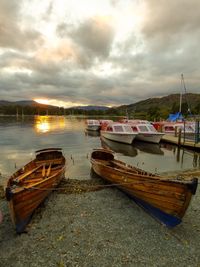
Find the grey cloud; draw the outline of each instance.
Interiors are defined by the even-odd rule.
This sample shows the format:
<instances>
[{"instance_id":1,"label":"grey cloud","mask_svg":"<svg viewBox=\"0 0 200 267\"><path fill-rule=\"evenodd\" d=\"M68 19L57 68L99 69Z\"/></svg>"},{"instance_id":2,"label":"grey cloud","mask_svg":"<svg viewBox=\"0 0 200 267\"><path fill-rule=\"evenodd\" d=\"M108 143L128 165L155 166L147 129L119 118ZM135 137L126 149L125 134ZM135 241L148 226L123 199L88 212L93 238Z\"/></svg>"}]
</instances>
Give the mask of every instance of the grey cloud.
<instances>
[{"instance_id":1,"label":"grey cloud","mask_svg":"<svg viewBox=\"0 0 200 267\"><path fill-rule=\"evenodd\" d=\"M10 48L22 50L23 49L27 49L31 50L35 48L38 44L42 42L42 39L40 35L36 30L30 29L26 30L22 30L22 27L20 27L20 2L22 5L22 2L18 1L9 1L3 0L1 1L0 2L0 47L5 48Z\"/></svg>"},{"instance_id":2,"label":"grey cloud","mask_svg":"<svg viewBox=\"0 0 200 267\"><path fill-rule=\"evenodd\" d=\"M4 1L0 1L0 12L1 16L0 27L0 46L6 50L0 56L0 69L13 67L14 72L0 71L0 99L12 100L27 99L39 97L55 98L59 100L77 102L85 104L115 105L130 104L150 97L159 96L180 92L180 76L183 72L188 92L199 93L200 80L199 75L200 57L199 50L200 32L199 28L200 22L200 3L194 0L188 1L166 1L146 0L148 12L139 37L133 32L125 42L114 43L114 32L109 20L104 20L100 17L91 18L73 26L67 22L57 25L57 37L59 37L58 47L39 47L37 42L42 42L41 36L34 30L20 31L20 10L19 1ZM100 74L95 74L96 68L103 68L105 62L109 64L119 72ZM48 8L50 16L53 9L53 2L50 2ZM112 53L113 44L119 53ZM17 47L18 51L12 52L8 49ZM35 53L28 54L26 49L31 49ZM113 0L113 6L117 6L117 1ZM42 19L50 20L49 15Z\"/></svg>"},{"instance_id":3,"label":"grey cloud","mask_svg":"<svg viewBox=\"0 0 200 267\"><path fill-rule=\"evenodd\" d=\"M142 31L144 37L148 43L150 49L158 51L165 53L166 49L169 51L181 49L185 49L185 42L189 42L186 40L194 40L198 43L200 36L200 31L199 27L200 23L200 2L197 0L193 0L189 1L185 0L176 0L178 1L171 0L167 1L163 0L159 1L159 5L156 0L149 0L145 2L147 7L147 12Z\"/></svg>"},{"instance_id":4,"label":"grey cloud","mask_svg":"<svg viewBox=\"0 0 200 267\"><path fill-rule=\"evenodd\" d=\"M87 20L81 23L80 25L76 27L71 24L64 23L57 25L57 33L60 37L64 38L68 37L76 45L79 56L79 63L86 67L90 66L93 62L95 58L105 58L109 56L110 51L114 36L114 31L109 21L102 17L95 17Z\"/></svg>"},{"instance_id":5,"label":"grey cloud","mask_svg":"<svg viewBox=\"0 0 200 267\"><path fill-rule=\"evenodd\" d=\"M53 1L50 1L50 2L45 12L42 17L43 20L48 20L52 14L53 10Z\"/></svg>"},{"instance_id":6,"label":"grey cloud","mask_svg":"<svg viewBox=\"0 0 200 267\"><path fill-rule=\"evenodd\" d=\"M187 32L199 30L200 20L200 2L197 0L175 0L177 1L171 0L166 1L164 0L159 0L159 4L157 0L147 0L146 3L148 12L146 22L143 29L144 34L151 38L158 34L164 36L168 37L174 35L178 35L183 32Z\"/></svg>"},{"instance_id":7,"label":"grey cloud","mask_svg":"<svg viewBox=\"0 0 200 267\"><path fill-rule=\"evenodd\" d=\"M79 26L79 28L74 31L70 34L75 41L82 47L89 51L93 54L102 57L107 57L109 54L114 35L113 29L112 28L110 24L106 21L102 21L102 19L97 17L96 18L92 18L87 21L86 21Z\"/></svg>"},{"instance_id":8,"label":"grey cloud","mask_svg":"<svg viewBox=\"0 0 200 267\"><path fill-rule=\"evenodd\" d=\"M72 28L74 27L73 24L69 24L64 22L59 24L58 24L56 28L56 33L58 37L63 38L67 37L71 29Z\"/></svg>"}]
</instances>

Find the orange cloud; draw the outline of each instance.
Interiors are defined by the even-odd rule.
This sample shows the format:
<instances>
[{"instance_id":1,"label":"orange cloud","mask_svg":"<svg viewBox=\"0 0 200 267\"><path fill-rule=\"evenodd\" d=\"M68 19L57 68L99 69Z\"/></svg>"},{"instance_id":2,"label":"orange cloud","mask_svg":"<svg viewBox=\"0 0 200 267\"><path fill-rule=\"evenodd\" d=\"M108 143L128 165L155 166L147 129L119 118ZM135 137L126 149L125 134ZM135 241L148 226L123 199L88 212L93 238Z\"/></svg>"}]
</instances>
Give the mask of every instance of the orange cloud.
<instances>
[{"instance_id":1,"label":"orange cloud","mask_svg":"<svg viewBox=\"0 0 200 267\"><path fill-rule=\"evenodd\" d=\"M75 46L66 40L62 41L55 47L47 47L49 48L44 47L36 52L35 57L35 58L43 63L53 62L55 63L59 62L63 60L73 61L77 61L77 54Z\"/></svg>"}]
</instances>

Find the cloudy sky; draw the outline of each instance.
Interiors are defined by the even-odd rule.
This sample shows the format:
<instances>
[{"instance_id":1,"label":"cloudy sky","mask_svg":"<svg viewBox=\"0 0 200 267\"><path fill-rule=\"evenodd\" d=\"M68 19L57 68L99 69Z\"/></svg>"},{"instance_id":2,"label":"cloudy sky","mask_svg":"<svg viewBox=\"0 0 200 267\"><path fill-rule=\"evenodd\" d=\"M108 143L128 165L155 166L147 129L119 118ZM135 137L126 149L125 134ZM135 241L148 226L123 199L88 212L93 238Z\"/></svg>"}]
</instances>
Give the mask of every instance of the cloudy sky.
<instances>
[{"instance_id":1,"label":"cloudy sky","mask_svg":"<svg viewBox=\"0 0 200 267\"><path fill-rule=\"evenodd\" d=\"M147 98L163 96L173 93L181 93L181 76L183 72L188 93L200 93L200 0L75 0L0 0L0 99L12 101L35 99L41 99L51 104L67 107L77 105L109 105L109 106L134 103Z\"/></svg>"}]
</instances>

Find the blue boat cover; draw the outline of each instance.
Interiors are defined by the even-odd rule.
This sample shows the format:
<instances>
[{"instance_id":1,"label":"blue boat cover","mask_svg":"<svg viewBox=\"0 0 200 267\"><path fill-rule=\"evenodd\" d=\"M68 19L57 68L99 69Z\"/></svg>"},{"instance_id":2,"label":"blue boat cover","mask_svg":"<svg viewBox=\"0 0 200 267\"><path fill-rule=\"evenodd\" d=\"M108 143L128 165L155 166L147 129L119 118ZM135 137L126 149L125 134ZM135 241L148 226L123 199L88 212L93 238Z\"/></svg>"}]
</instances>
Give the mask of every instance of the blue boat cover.
<instances>
[{"instance_id":1,"label":"blue boat cover","mask_svg":"<svg viewBox=\"0 0 200 267\"><path fill-rule=\"evenodd\" d=\"M168 116L167 121L174 122L179 121L177 120L182 121L184 120L182 119L184 119L182 114L180 113L182 112L178 112L174 114L169 114L169 118Z\"/></svg>"}]
</instances>

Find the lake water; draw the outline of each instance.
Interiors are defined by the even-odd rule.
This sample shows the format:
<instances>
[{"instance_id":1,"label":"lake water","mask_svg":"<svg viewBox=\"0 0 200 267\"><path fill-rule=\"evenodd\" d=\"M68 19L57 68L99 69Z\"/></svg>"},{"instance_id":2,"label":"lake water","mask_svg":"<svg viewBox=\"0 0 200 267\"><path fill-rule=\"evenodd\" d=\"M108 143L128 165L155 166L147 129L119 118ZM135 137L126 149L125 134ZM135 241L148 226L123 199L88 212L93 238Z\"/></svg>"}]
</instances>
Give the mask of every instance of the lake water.
<instances>
[{"instance_id":1,"label":"lake water","mask_svg":"<svg viewBox=\"0 0 200 267\"><path fill-rule=\"evenodd\" d=\"M17 117L0 117L0 172L3 177L9 177L15 170L34 158L34 152L39 149L51 147L61 147L68 162L68 169L65 176L72 179L90 179L91 164L89 160L91 151L95 148L108 147L115 151L117 158L131 164L148 171L159 173L169 171L175 171L200 168L200 154L196 152L185 149L178 149L176 146L162 143L158 145L149 143L135 142L131 145L120 144L106 139L101 140L98 132L85 132L85 122L86 118L71 117L63 116L41 116L29 117L31 116Z\"/></svg>"}]
</instances>

